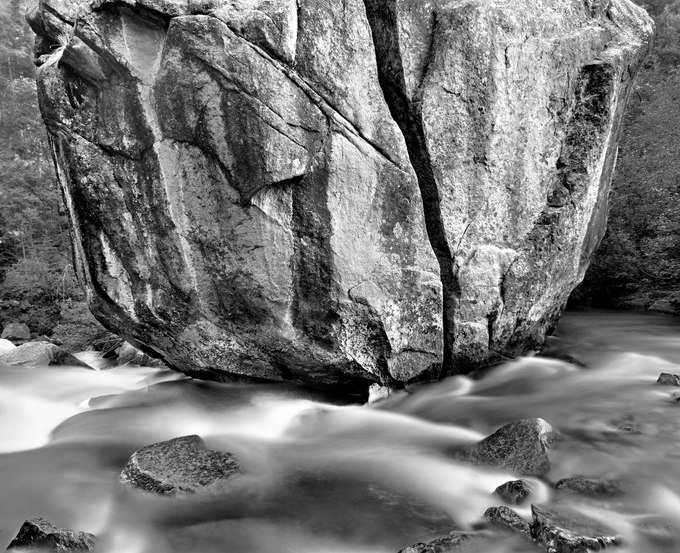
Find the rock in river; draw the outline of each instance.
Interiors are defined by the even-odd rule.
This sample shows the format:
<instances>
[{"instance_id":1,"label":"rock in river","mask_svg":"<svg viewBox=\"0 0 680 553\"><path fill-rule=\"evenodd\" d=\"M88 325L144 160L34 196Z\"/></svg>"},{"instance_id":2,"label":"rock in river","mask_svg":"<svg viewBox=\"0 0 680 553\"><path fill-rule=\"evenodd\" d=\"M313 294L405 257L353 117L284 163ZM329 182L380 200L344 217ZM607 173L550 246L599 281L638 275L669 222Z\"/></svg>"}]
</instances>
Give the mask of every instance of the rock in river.
<instances>
[{"instance_id":1,"label":"rock in river","mask_svg":"<svg viewBox=\"0 0 680 553\"><path fill-rule=\"evenodd\" d=\"M8 551L16 551L51 553L76 553L93 551L96 537L86 532L78 532L58 527L39 516L24 522L17 535L8 546Z\"/></svg>"},{"instance_id":2,"label":"rock in river","mask_svg":"<svg viewBox=\"0 0 680 553\"><path fill-rule=\"evenodd\" d=\"M668 373L661 373L657 381L658 384L672 386L680 386L680 376L676 374Z\"/></svg>"},{"instance_id":3,"label":"rock in river","mask_svg":"<svg viewBox=\"0 0 680 553\"><path fill-rule=\"evenodd\" d=\"M519 505L525 502L534 492L534 487L532 483L527 480L521 479L507 482L498 487L494 490L494 494L502 499L507 503L513 505Z\"/></svg>"},{"instance_id":4,"label":"rock in river","mask_svg":"<svg viewBox=\"0 0 680 553\"><path fill-rule=\"evenodd\" d=\"M26 324L13 322L5 325L2 332L1 338L9 340L15 343L23 343L31 339L31 333L29 328Z\"/></svg>"},{"instance_id":5,"label":"rock in river","mask_svg":"<svg viewBox=\"0 0 680 553\"><path fill-rule=\"evenodd\" d=\"M58 365L63 366L71 366L91 369L93 368L79 360L67 351L57 345L45 342L29 342L0 354L0 364L33 368Z\"/></svg>"},{"instance_id":6,"label":"rock in river","mask_svg":"<svg viewBox=\"0 0 680 553\"><path fill-rule=\"evenodd\" d=\"M204 441L198 436L190 435L146 446L132 454L120 477L121 482L131 487L165 495L175 495L179 493L196 493L220 484L240 474L240 467L235 457L228 453L206 449Z\"/></svg>"},{"instance_id":7,"label":"rock in river","mask_svg":"<svg viewBox=\"0 0 680 553\"><path fill-rule=\"evenodd\" d=\"M553 440L553 431L551 425L541 418L513 422L504 426L475 446L454 453L456 457L478 464L504 468L520 475L531 476L538 476L545 475L550 469L550 462L547 451Z\"/></svg>"},{"instance_id":8,"label":"rock in river","mask_svg":"<svg viewBox=\"0 0 680 553\"><path fill-rule=\"evenodd\" d=\"M222 379L228 374L363 391L372 382L390 385L433 373L459 373L537 348L557 318L604 232L609 188L624 108L635 73L646 51L654 26L644 11L628 0L606 0L594 7L582 0L432 0L251 0L247 2L150 0L42 0L28 18L35 33L39 99L69 217L77 268L96 317L133 344L154 352L172 367L198 377Z\"/></svg>"}]
</instances>

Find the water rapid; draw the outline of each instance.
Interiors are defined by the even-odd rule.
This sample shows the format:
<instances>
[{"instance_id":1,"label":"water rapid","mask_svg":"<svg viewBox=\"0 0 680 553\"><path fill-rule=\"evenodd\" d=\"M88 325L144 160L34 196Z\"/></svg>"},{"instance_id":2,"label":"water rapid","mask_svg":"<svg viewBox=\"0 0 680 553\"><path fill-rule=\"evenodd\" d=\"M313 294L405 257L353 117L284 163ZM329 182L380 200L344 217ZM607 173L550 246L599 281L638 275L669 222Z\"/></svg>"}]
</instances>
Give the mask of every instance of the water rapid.
<instances>
[{"instance_id":1,"label":"water rapid","mask_svg":"<svg viewBox=\"0 0 680 553\"><path fill-rule=\"evenodd\" d=\"M287 385L233 385L201 382L159 369L124 366L93 371L66 367L32 369L0 368L0 537L6 547L24 520L39 515L61 526L98 534L97 552L110 553L394 553L413 543L432 539L452 530L474 528L488 507L502 504L492 493L498 485L518 477L506 471L473 466L457 461L447 452L456 446L473 444L512 420L542 417L560 434L549 453L552 468L546 480L533 479L536 504L553 501L555 493L549 482L576 475L624 481L624 494L607 498L562 497L559 501L589 516L606 522L623 536L622 553L680 551L668 529L680 520L680 406L671 387L655 384L660 372L680 373L680 323L675 317L645 314L592 312L566 314L547 350L556 357L526 357L492 368L476 381L462 376L403 391L374 406L357 405ZM209 448L231 452L238 457L244 474L214 494L172 498L136 493L121 486L117 479L130 454L144 445L188 434L202 435ZM501 539L494 552L526 552L526 542ZM526 506L517 511L529 519Z\"/></svg>"}]
</instances>

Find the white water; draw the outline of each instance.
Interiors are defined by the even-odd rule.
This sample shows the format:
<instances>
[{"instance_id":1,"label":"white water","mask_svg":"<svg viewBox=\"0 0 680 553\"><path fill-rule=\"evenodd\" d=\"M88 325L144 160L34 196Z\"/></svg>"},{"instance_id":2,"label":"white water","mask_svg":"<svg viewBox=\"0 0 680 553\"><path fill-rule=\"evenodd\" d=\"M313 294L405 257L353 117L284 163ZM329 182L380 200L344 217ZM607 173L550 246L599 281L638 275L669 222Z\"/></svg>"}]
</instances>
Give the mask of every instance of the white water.
<instances>
[{"instance_id":1,"label":"white water","mask_svg":"<svg viewBox=\"0 0 680 553\"><path fill-rule=\"evenodd\" d=\"M654 384L660 372L680 373L680 323L670 316L596 312L566 314L552 348L587 363L587 368L548 358L523 358L496 368L477 381L459 377L398 394L376 406L342 405L314 393L287 386L250 386L203 383L151 368L122 367L97 371L48 367L37 370L0 368L0 536L6 546L25 519L40 515L60 525L98 534L97 551L105 553L393 553L417 541L427 541L456 528L468 529L480 521L486 508L501 504L490 492L517 475L461 464L446 455L447 447L473 443L512 420L542 417L561 433L551 456L550 481L576 475L626 480L629 490L624 496L597 500L572 497L562 501L615 527L625 540L624 553L679 551L680 543L663 528L680 520L680 405L672 396L677 389ZM130 454L143 445L187 434L200 434L210 447L236 454L245 473L220 493L176 499L133 493L122 488L116 479ZM526 552L526 543L500 540L496 552ZM547 484L536 480L537 502L551 502L553 493ZM649 523L663 517L660 528ZM518 511L528 517L528 507Z\"/></svg>"}]
</instances>

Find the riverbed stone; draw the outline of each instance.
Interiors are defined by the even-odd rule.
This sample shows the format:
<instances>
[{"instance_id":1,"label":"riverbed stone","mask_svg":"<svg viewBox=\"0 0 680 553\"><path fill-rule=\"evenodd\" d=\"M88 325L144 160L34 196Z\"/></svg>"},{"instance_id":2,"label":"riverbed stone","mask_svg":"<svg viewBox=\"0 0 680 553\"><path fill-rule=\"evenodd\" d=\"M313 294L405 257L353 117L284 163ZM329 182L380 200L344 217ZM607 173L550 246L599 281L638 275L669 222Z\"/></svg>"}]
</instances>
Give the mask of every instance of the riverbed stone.
<instances>
[{"instance_id":1,"label":"riverbed stone","mask_svg":"<svg viewBox=\"0 0 680 553\"><path fill-rule=\"evenodd\" d=\"M538 418L517 421L507 424L475 446L453 453L457 457L477 464L491 466L506 469L523 476L538 476L545 475L550 469L550 461L546 450L553 444L554 434L552 426L543 419Z\"/></svg>"},{"instance_id":2,"label":"riverbed stone","mask_svg":"<svg viewBox=\"0 0 680 553\"><path fill-rule=\"evenodd\" d=\"M167 369L167 365L160 359L151 357L151 356L136 348L131 344L127 342L123 342L117 349L117 364L122 365L132 365L152 367Z\"/></svg>"},{"instance_id":3,"label":"riverbed stone","mask_svg":"<svg viewBox=\"0 0 680 553\"><path fill-rule=\"evenodd\" d=\"M59 553L76 553L93 551L96 538L93 534L61 528L40 517L37 517L24 522L17 535L8 546L7 551L19 550L28 552Z\"/></svg>"},{"instance_id":4,"label":"riverbed stone","mask_svg":"<svg viewBox=\"0 0 680 553\"><path fill-rule=\"evenodd\" d=\"M54 344L45 342L27 342L10 351L0 354L0 364L30 368L35 368L47 366L70 366L91 369L93 368L81 361L64 349Z\"/></svg>"},{"instance_id":5,"label":"riverbed stone","mask_svg":"<svg viewBox=\"0 0 680 553\"><path fill-rule=\"evenodd\" d=\"M680 386L680 375L668 373L661 373L657 381L658 384L670 386Z\"/></svg>"},{"instance_id":6,"label":"riverbed stone","mask_svg":"<svg viewBox=\"0 0 680 553\"><path fill-rule=\"evenodd\" d=\"M566 507L560 506L558 510L549 510L540 506L532 505L533 523L531 527L531 534L534 540L545 547L549 553L586 553L620 545L622 539L617 536L615 530Z\"/></svg>"},{"instance_id":7,"label":"riverbed stone","mask_svg":"<svg viewBox=\"0 0 680 553\"><path fill-rule=\"evenodd\" d=\"M586 10L583 0L474 0L463 2L408 0L177 1L173 0L42 0L29 17L36 41L38 93L70 222L76 268L95 316L111 329L156 352L174 368L202 378L222 379L231 374L363 392L370 383L405 383L424 374L461 373L537 348L554 324L604 232L608 195L622 115L635 73L648 47L654 26L643 10L628 0L610 0L607 10ZM71 37L58 63L44 64L64 36Z\"/></svg>"},{"instance_id":8,"label":"riverbed stone","mask_svg":"<svg viewBox=\"0 0 680 553\"><path fill-rule=\"evenodd\" d=\"M399 553L463 553L467 552L471 553L476 552L483 551L485 547L489 547L494 541L493 537L488 533L478 532L453 531L448 534L426 543L420 542L400 550Z\"/></svg>"},{"instance_id":9,"label":"riverbed stone","mask_svg":"<svg viewBox=\"0 0 680 553\"><path fill-rule=\"evenodd\" d=\"M31 339L31 335L30 328L24 323L12 322L5 325L3 329L1 337L4 339L10 340L16 344L25 342Z\"/></svg>"},{"instance_id":10,"label":"riverbed stone","mask_svg":"<svg viewBox=\"0 0 680 553\"><path fill-rule=\"evenodd\" d=\"M530 481L522 479L507 482L498 487L494 490L494 494L499 497L505 502L511 505L519 505L525 502L535 491L534 486Z\"/></svg>"},{"instance_id":11,"label":"riverbed stone","mask_svg":"<svg viewBox=\"0 0 680 553\"><path fill-rule=\"evenodd\" d=\"M119 477L121 482L127 486L145 491L164 495L191 494L207 491L226 482L240 474L240 466L233 454L207 449L204 441L198 435L189 435L146 446L133 453Z\"/></svg>"},{"instance_id":12,"label":"riverbed stone","mask_svg":"<svg viewBox=\"0 0 680 553\"><path fill-rule=\"evenodd\" d=\"M484 517L490 521L496 526L508 531L521 534L528 538L531 538L531 528L530 524L511 508L503 506L493 507L486 510Z\"/></svg>"},{"instance_id":13,"label":"riverbed stone","mask_svg":"<svg viewBox=\"0 0 680 553\"><path fill-rule=\"evenodd\" d=\"M576 476L559 480L555 485L556 490L562 492L567 492L579 495L590 496L612 496L619 495L625 492L626 484L620 480L607 480L596 478L590 478L582 476Z\"/></svg>"}]
</instances>

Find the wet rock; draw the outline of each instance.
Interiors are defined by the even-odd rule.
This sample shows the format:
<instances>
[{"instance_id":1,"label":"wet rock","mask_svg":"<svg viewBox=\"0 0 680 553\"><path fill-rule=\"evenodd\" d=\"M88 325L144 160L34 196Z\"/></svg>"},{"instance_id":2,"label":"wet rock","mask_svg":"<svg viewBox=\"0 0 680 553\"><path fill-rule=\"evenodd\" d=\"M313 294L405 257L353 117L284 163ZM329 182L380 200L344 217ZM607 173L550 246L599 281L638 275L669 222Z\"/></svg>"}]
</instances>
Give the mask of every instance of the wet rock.
<instances>
[{"instance_id":1,"label":"wet rock","mask_svg":"<svg viewBox=\"0 0 680 553\"><path fill-rule=\"evenodd\" d=\"M12 322L6 325L3 329L1 338L6 339L18 344L30 340L31 334L29 327L23 323Z\"/></svg>"},{"instance_id":2,"label":"wet rock","mask_svg":"<svg viewBox=\"0 0 680 553\"><path fill-rule=\"evenodd\" d=\"M484 517L491 521L496 526L512 532L516 532L522 534L527 537L531 538L531 525L513 510L505 506L500 506L498 507L492 507L486 510Z\"/></svg>"},{"instance_id":3,"label":"wet rock","mask_svg":"<svg viewBox=\"0 0 680 553\"><path fill-rule=\"evenodd\" d=\"M44 0L29 16L37 35L38 91L60 183L68 207L76 264L96 317L189 375L217 379L233 374L262 379L295 381L362 392L372 383L404 382L441 370L460 373L537 347L554 323L604 231L607 199L622 115L633 77L653 33L651 20L628 0L613 0L607 11L584 9L582 0L427 2L416 0L278 1ZM58 64L44 64L64 36L71 37Z\"/></svg>"},{"instance_id":4,"label":"wet rock","mask_svg":"<svg viewBox=\"0 0 680 553\"><path fill-rule=\"evenodd\" d=\"M30 368L35 368L45 366L71 366L91 369L93 368L81 361L67 351L54 344L43 342L29 342L19 346L12 350L0 354L0 364Z\"/></svg>"},{"instance_id":5,"label":"wet rock","mask_svg":"<svg viewBox=\"0 0 680 553\"><path fill-rule=\"evenodd\" d=\"M14 350L17 346L12 342L6 339L0 339L0 356L5 353Z\"/></svg>"},{"instance_id":6,"label":"wet rock","mask_svg":"<svg viewBox=\"0 0 680 553\"><path fill-rule=\"evenodd\" d=\"M680 386L680 376L675 374L667 373L661 373L657 381L658 384L670 386Z\"/></svg>"},{"instance_id":7,"label":"wet rock","mask_svg":"<svg viewBox=\"0 0 680 553\"><path fill-rule=\"evenodd\" d=\"M117 349L117 363L120 365L133 365L149 367L168 368L166 364L160 359L154 358L136 348L128 342L123 342Z\"/></svg>"},{"instance_id":8,"label":"wet rock","mask_svg":"<svg viewBox=\"0 0 680 553\"><path fill-rule=\"evenodd\" d=\"M377 384L374 384L369 387L369 391L368 404L373 404L379 402L388 398L392 395L392 389L388 387Z\"/></svg>"},{"instance_id":9,"label":"wet rock","mask_svg":"<svg viewBox=\"0 0 680 553\"><path fill-rule=\"evenodd\" d=\"M456 456L474 463L507 469L519 475L532 476L538 476L546 474L550 469L550 463L547 453L547 449L552 443L554 435L551 425L541 418L516 421L504 426L475 446L459 452Z\"/></svg>"},{"instance_id":10,"label":"wet rock","mask_svg":"<svg viewBox=\"0 0 680 553\"><path fill-rule=\"evenodd\" d=\"M24 551L39 551L45 553L72 553L85 552L94 550L95 536L84 532L76 532L55 526L43 518L38 517L25 521L17 535L8 546L7 551L19 550Z\"/></svg>"},{"instance_id":11,"label":"wet rock","mask_svg":"<svg viewBox=\"0 0 680 553\"><path fill-rule=\"evenodd\" d=\"M559 480L555 485L555 489L559 491L588 496L611 496L621 494L625 492L625 485L622 481L616 480L603 480L595 478L589 478L581 476L576 476Z\"/></svg>"},{"instance_id":12,"label":"wet rock","mask_svg":"<svg viewBox=\"0 0 680 553\"><path fill-rule=\"evenodd\" d=\"M166 495L197 493L222 484L240 474L240 467L235 457L228 453L206 449L204 441L198 436L190 435L147 446L133 453L121 474L120 480L128 486L150 492Z\"/></svg>"},{"instance_id":13,"label":"wet rock","mask_svg":"<svg viewBox=\"0 0 680 553\"><path fill-rule=\"evenodd\" d=\"M453 531L446 535L427 543L418 543L405 548L399 551L399 553L444 553L453 552L458 553L483 551L495 542L489 534L478 532L471 532Z\"/></svg>"},{"instance_id":14,"label":"wet rock","mask_svg":"<svg viewBox=\"0 0 680 553\"><path fill-rule=\"evenodd\" d=\"M591 551L596 551L621 544L621 540L612 529L582 515L562 507L557 513L532 504L533 523L531 527L531 534L534 540L545 547L549 553L587 553Z\"/></svg>"},{"instance_id":15,"label":"wet rock","mask_svg":"<svg viewBox=\"0 0 680 553\"><path fill-rule=\"evenodd\" d=\"M509 481L496 488L494 494L499 497L505 502L512 505L519 505L525 502L529 496L535 492L533 484L529 481L520 479L520 480Z\"/></svg>"}]
</instances>

